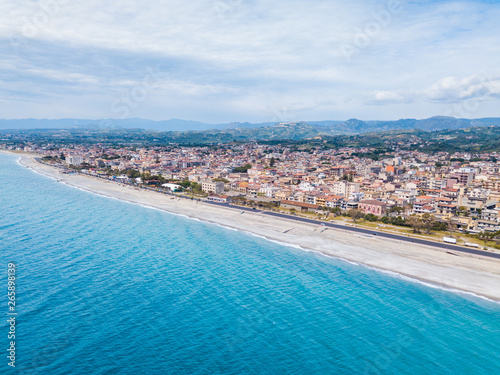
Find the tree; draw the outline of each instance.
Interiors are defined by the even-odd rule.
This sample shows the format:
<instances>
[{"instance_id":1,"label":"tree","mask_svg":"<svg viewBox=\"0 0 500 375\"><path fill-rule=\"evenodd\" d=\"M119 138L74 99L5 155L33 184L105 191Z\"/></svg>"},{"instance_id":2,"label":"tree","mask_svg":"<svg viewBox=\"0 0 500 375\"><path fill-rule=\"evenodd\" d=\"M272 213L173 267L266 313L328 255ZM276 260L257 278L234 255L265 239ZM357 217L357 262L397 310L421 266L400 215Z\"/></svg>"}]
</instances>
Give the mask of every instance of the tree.
<instances>
[{"instance_id":1,"label":"tree","mask_svg":"<svg viewBox=\"0 0 500 375\"><path fill-rule=\"evenodd\" d=\"M403 207L398 206L394 206L390 208L390 212L393 213L393 212L399 214L404 211Z\"/></svg>"},{"instance_id":2,"label":"tree","mask_svg":"<svg viewBox=\"0 0 500 375\"><path fill-rule=\"evenodd\" d=\"M191 184L191 188L194 193L201 193L202 191L202 185L196 182L192 182Z\"/></svg>"},{"instance_id":3,"label":"tree","mask_svg":"<svg viewBox=\"0 0 500 375\"><path fill-rule=\"evenodd\" d=\"M271 157L269 166L272 167L276 166L275 165L276 159L273 157Z\"/></svg>"},{"instance_id":4,"label":"tree","mask_svg":"<svg viewBox=\"0 0 500 375\"><path fill-rule=\"evenodd\" d=\"M130 178L136 178L141 177L141 173L137 170L133 169L130 169L126 171L127 176Z\"/></svg>"},{"instance_id":5,"label":"tree","mask_svg":"<svg viewBox=\"0 0 500 375\"><path fill-rule=\"evenodd\" d=\"M365 220L372 222L374 222L378 220L378 217L375 215L371 213L364 215Z\"/></svg>"},{"instance_id":6,"label":"tree","mask_svg":"<svg viewBox=\"0 0 500 375\"><path fill-rule=\"evenodd\" d=\"M233 171L239 173L245 173L249 170L248 169L252 168L252 165L248 163L244 165L239 167L234 168Z\"/></svg>"},{"instance_id":7,"label":"tree","mask_svg":"<svg viewBox=\"0 0 500 375\"><path fill-rule=\"evenodd\" d=\"M425 230L427 234L431 234L430 233L436 222L435 217L432 215L428 213L426 213L421 216L422 226Z\"/></svg>"},{"instance_id":8,"label":"tree","mask_svg":"<svg viewBox=\"0 0 500 375\"><path fill-rule=\"evenodd\" d=\"M482 232L478 234L477 233L476 238L477 238L482 241L484 241L485 246L487 246L488 243L491 239L492 234L484 232Z\"/></svg>"},{"instance_id":9,"label":"tree","mask_svg":"<svg viewBox=\"0 0 500 375\"><path fill-rule=\"evenodd\" d=\"M184 180L178 183L179 185L185 189L189 187L190 187L191 183L188 179L184 179Z\"/></svg>"},{"instance_id":10,"label":"tree","mask_svg":"<svg viewBox=\"0 0 500 375\"><path fill-rule=\"evenodd\" d=\"M341 208L340 207L336 207L332 209L331 212L337 216L341 214L342 212Z\"/></svg>"},{"instance_id":11,"label":"tree","mask_svg":"<svg viewBox=\"0 0 500 375\"><path fill-rule=\"evenodd\" d=\"M412 228L414 233L421 233L421 230L423 226L422 220L417 217L418 216L412 215L407 218L407 222Z\"/></svg>"},{"instance_id":12,"label":"tree","mask_svg":"<svg viewBox=\"0 0 500 375\"><path fill-rule=\"evenodd\" d=\"M432 229L438 231L446 231L447 229L447 224L444 222L436 221Z\"/></svg>"},{"instance_id":13,"label":"tree","mask_svg":"<svg viewBox=\"0 0 500 375\"><path fill-rule=\"evenodd\" d=\"M241 204L246 204L247 200L245 197L237 196L235 198L234 196L231 200L233 203L243 205Z\"/></svg>"},{"instance_id":14,"label":"tree","mask_svg":"<svg viewBox=\"0 0 500 375\"><path fill-rule=\"evenodd\" d=\"M358 219L360 219L365 216L364 215L363 212L357 209L353 209L349 211L348 215L352 218L353 222L357 222Z\"/></svg>"},{"instance_id":15,"label":"tree","mask_svg":"<svg viewBox=\"0 0 500 375\"><path fill-rule=\"evenodd\" d=\"M390 222L390 218L387 216L383 216L380 221L385 224L388 224Z\"/></svg>"},{"instance_id":16,"label":"tree","mask_svg":"<svg viewBox=\"0 0 500 375\"><path fill-rule=\"evenodd\" d=\"M212 180L215 182L220 182L229 183L229 180L228 180L224 178L216 178Z\"/></svg>"},{"instance_id":17,"label":"tree","mask_svg":"<svg viewBox=\"0 0 500 375\"><path fill-rule=\"evenodd\" d=\"M390 219L390 223L394 225L403 226L407 226L410 224L400 216L398 216L395 218Z\"/></svg>"},{"instance_id":18,"label":"tree","mask_svg":"<svg viewBox=\"0 0 500 375\"><path fill-rule=\"evenodd\" d=\"M448 229L450 233L450 237L453 237L453 233L456 227L456 223L453 222L453 218L451 217L449 217L447 221L447 223Z\"/></svg>"},{"instance_id":19,"label":"tree","mask_svg":"<svg viewBox=\"0 0 500 375\"><path fill-rule=\"evenodd\" d=\"M80 165L80 169L87 169L92 168L92 165L88 164L90 163L84 162L81 164Z\"/></svg>"}]
</instances>

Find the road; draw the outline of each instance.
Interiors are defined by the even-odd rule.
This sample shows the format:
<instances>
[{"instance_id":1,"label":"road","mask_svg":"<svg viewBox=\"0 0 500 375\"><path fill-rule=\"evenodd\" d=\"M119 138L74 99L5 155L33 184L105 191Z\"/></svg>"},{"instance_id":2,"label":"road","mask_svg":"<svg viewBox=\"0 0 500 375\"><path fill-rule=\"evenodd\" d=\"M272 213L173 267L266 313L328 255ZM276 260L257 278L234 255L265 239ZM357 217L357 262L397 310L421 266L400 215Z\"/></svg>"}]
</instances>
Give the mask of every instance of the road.
<instances>
[{"instance_id":1,"label":"road","mask_svg":"<svg viewBox=\"0 0 500 375\"><path fill-rule=\"evenodd\" d=\"M422 239L384 232L368 229L320 221L291 215L239 206L236 206L229 203L224 203L205 201L206 203L238 210L243 211L259 212L266 215L278 217L290 220L314 224L336 229L340 229L370 236L374 236L429 246L446 250L500 259L500 253L493 253L482 250L451 244L443 243ZM174 194L170 192L160 191L156 188L142 187L142 189L159 192L165 194L177 196L178 198L191 199L191 198L180 195ZM86 173L81 173L108 180L109 178L93 175ZM47 164L42 161L37 158L38 161Z\"/></svg>"},{"instance_id":2,"label":"road","mask_svg":"<svg viewBox=\"0 0 500 375\"><path fill-rule=\"evenodd\" d=\"M205 202L206 203L222 206L243 211L249 211L282 218L302 222L314 224L336 229L340 229L366 235L392 239L411 243L424 245L447 250L499 259L500 259L500 253L493 253L477 249L451 244L443 243L422 239L368 229L320 221L281 213L262 210L239 206L235 206L228 203Z\"/></svg>"}]
</instances>

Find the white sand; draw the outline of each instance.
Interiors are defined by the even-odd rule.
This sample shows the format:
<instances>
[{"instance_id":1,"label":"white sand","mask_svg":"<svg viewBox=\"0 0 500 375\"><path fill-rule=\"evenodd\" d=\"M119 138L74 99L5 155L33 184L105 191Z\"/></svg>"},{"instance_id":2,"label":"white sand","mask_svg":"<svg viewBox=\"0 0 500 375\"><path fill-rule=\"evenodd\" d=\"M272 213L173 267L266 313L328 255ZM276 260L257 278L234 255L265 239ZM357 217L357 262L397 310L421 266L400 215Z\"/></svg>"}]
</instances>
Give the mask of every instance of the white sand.
<instances>
[{"instance_id":1,"label":"white sand","mask_svg":"<svg viewBox=\"0 0 500 375\"><path fill-rule=\"evenodd\" d=\"M384 270L460 291L470 292L494 300L500 301L500 260L465 254L458 256L447 254L445 250L376 237L369 237L348 232L306 223L301 223L291 220L272 217L255 212L245 211L244 215L237 210L189 200L174 198L153 192L141 190L96 178L74 174L64 176L55 168L37 163L29 154L16 154L22 157L21 164L38 172L57 179L67 184L99 194L153 207L163 210L253 233L271 239L299 246L305 249L311 249L325 254Z\"/></svg>"}]
</instances>

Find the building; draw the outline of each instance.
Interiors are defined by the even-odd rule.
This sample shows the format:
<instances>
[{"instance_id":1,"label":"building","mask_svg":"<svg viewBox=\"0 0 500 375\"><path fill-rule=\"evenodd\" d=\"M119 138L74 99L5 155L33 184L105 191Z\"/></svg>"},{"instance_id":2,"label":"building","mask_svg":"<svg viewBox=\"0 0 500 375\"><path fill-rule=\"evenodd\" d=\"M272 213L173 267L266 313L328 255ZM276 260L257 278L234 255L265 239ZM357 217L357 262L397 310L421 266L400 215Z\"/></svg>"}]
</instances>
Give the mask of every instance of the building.
<instances>
[{"instance_id":1,"label":"building","mask_svg":"<svg viewBox=\"0 0 500 375\"><path fill-rule=\"evenodd\" d=\"M356 193L360 192L360 185L359 183L344 181L346 180L341 180L343 181L337 181L333 184L332 193L339 196L349 197L354 193Z\"/></svg>"},{"instance_id":2,"label":"building","mask_svg":"<svg viewBox=\"0 0 500 375\"><path fill-rule=\"evenodd\" d=\"M387 204L376 200L363 200L359 202L358 207L361 210L366 214L370 213L378 216L382 216L385 215L386 211Z\"/></svg>"},{"instance_id":3,"label":"building","mask_svg":"<svg viewBox=\"0 0 500 375\"><path fill-rule=\"evenodd\" d=\"M450 180L452 179L456 179L458 183L465 185L467 185L471 184L474 178L474 173L472 172L457 172L459 173L454 173L450 175Z\"/></svg>"},{"instance_id":4,"label":"building","mask_svg":"<svg viewBox=\"0 0 500 375\"><path fill-rule=\"evenodd\" d=\"M202 181L202 190L205 192L217 195L223 193L224 191L224 182L220 181L217 181L206 180Z\"/></svg>"},{"instance_id":5,"label":"building","mask_svg":"<svg viewBox=\"0 0 500 375\"><path fill-rule=\"evenodd\" d=\"M316 212L319 208L320 206L313 204L285 200L280 202L280 207L287 209L292 209L303 212Z\"/></svg>"},{"instance_id":6,"label":"building","mask_svg":"<svg viewBox=\"0 0 500 375\"><path fill-rule=\"evenodd\" d=\"M219 196L209 196L207 199L207 201L222 203L230 202L230 197L227 195L223 195Z\"/></svg>"},{"instance_id":7,"label":"building","mask_svg":"<svg viewBox=\"0 0 500 375\"><path fill-rule=\"evenodd\" d=\"M164 183L166 184L162 184L162 188L163 187L173 192L174 191L178 191L182 190L182 186L177 184L171 183Z\"/></svg>"},{"instance_id":8,"label":"building","mask_svg":"<svg viewBox=\"0 0 500 375\"><path fill-rule=\"evenodd\" d=\"M497 209L483 209L481 213L481 219L493 222L495 222L499 223L500 221L499 213L500 211Z\"/></svg>"},{"instance_id":9,"label":"building","mask_svg":"<svg viewBox=\"0 0 500 375\"><path fill-rule=\"evenodd\" d=\"M325 200L325 206L328 208L341 208L344 201L344 197L338 196L328 196Z\"/></svg>"},{"instance_id":10,"label":"building","mask_svg":"<svg viewBox=\"0 0 500 375\"><path fill-rule=\"evenodd\" d=\"M83 162L83 157L78 155L69 155L65 157L65 160L68 165L72 165L77 166L81 165Z\"/></svg>"},{"instance_id":11,"label":"building","mask_svg":"<svg viewBox=\"0 0 500 375\"><path fill-rule=\"evenodd\" d=\"M495 232L499 230L500 230L500 228L497 222L495 221L491 221L482 219L478 219L480 220L477 220L477 229L480 231Z\"/></svg>"}]
</instances>

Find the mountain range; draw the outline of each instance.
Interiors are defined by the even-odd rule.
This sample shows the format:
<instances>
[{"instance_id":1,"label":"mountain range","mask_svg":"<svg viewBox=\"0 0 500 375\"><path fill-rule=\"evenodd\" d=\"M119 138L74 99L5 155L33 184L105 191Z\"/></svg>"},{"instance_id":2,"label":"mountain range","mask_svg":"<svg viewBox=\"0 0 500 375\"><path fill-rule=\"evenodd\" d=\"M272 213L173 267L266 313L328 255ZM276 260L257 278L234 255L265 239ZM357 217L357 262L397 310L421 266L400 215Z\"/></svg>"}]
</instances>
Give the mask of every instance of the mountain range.
<instances>
[{"instance_id":1,"label":"mountain range","mask_svg":"<svg viewBox=\"0 0 500 375\"><path fill-rule=\"evenodd\" d=\"M251 123L247 122L242 123L238 122L214 124L177 119L158 121L137 118L127 119L107 119L101 120L69 119L28 119L0 120L0 129L84 129L141 129L159 131L196 131L217 130L221 131L239 129L247 131L250 129L269 128L289 126L289 124L282 124L275 122ZM356 119L350 119L346 121L304 121L292 124L307 128L318 135L360 134L370 132L417 129L427 131L451 129L461 129L476 126L500 126L500 118L490 118L468 119L439 116L426 119L401 119L394 121L364 121Z\"/></svg>"}]
</instances>

